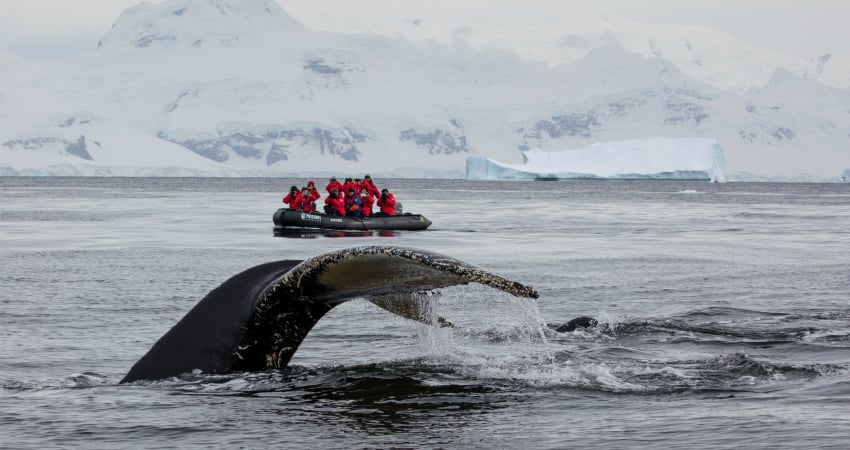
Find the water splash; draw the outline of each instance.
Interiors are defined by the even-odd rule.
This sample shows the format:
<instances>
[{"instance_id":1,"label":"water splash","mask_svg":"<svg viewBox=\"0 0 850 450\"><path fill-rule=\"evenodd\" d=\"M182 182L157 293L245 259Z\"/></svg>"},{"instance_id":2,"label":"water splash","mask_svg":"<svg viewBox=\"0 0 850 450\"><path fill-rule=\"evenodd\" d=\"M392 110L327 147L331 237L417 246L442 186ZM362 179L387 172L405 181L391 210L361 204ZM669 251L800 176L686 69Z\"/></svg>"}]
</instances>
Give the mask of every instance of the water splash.
<instances>
[{"instance_id":1,"label":"water splash","mask_svg":"<svg viewBox=\"0 0 850 450\"><path fill-rule=\"evenodd\" d=\"M462 289L452 288L444 289L439 297L428 297L423 299L428 305L431 318L444 317L453 323L453 327L440 328L423 325L417 325L418 343L418 353L426 364L449 365L460 373L478 378L538 380L547 377L554 367L555 359L546 334L546 326L541 316L536 302L517 298L485 287L467 286Z\"/></svg>"},{"instance_id":2,"label":"water splash","mask_svg":"<svg viewBox=\"0 0 850 450\"><path fill-rule=\"evenodd\" d=\"M76 373L63 378L23 380L6 380L0 381L0 388L12 391L30 391L53 390L80 389L84 389L102 386L106 386L114 384L116 380L106 375L93 372L85 372L81 373Z\"/></svg>"}]
</instances>

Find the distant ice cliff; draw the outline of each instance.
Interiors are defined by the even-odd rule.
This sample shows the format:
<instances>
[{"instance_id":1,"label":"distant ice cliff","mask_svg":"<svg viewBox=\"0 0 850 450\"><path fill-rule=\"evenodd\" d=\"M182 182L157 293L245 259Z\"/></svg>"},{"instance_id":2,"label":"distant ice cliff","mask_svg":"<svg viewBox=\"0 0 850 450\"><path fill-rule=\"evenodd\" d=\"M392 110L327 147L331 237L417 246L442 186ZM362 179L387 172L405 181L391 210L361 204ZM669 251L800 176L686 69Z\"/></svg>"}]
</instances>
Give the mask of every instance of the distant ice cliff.
<instances>
[{"instance_id":1,"label":"distant ice cliff","mask_svg":"<svg viewBox=\"0 0 850 450\"><path fill-rule=\"evenodd\" d=\"M581 149L549 152L534 148L523 152L524 163L519 165L503 164L484 157L467 157L466 178L491 180L498 179L514 180L533 179L637 179L682 180L702 180L716 182L725 182L724 164L725 159L722 147L716 139L693 138L669 139L665 138L630 140L596 143Z\"/></svg>"}]
</instances>

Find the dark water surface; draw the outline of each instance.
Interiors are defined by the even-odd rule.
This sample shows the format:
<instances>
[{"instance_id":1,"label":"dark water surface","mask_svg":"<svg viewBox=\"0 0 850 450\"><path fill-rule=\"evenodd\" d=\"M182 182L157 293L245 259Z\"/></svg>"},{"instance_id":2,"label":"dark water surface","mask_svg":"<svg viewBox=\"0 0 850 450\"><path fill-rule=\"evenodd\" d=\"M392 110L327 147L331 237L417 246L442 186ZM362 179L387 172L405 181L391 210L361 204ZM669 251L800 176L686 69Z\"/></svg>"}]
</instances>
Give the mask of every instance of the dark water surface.
<instances>
[{"instance_id":1,"label":"dark water surface","mask_svg":"<svg viewBox=\"0 0 850 450\"><path fill-rule=\"evenodd\" d=\"M293 180L245 179L168 179L0 178L0 448L242 447L247 448L736 448L847 448L850 431L850 185L816 184L629 182L477 182L457 180L376 180L394 190L407 211L423 213L435 223L429 231L375 235L273 237L271 217ZM285 372L187 375L163 381L121 385L117 383L139 357L209 291L235 273L269 260L306 258L330 250L368 244L403 245L444 253L538 288L538 302L517 299L480 286L444 289L436 310L459 326L437 330L396 317L360 299L341 305L319 322ZM602 321L598 328L560 334L546 327L586 314Z\"/></svg>"}]
</instances>

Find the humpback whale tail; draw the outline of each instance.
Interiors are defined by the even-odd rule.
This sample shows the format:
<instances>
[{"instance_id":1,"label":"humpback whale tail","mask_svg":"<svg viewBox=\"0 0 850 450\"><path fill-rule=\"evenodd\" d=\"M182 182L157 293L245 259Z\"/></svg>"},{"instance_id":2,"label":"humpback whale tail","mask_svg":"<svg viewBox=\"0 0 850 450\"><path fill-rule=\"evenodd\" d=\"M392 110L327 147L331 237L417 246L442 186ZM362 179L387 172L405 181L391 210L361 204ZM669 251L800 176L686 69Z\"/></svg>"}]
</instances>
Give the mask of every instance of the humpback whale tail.
<instances>
[{"instance_id":1,"label":"humpback whale tail","mask_svg":"<svg viewBox=\"0 0 850 450\"><path fill-rule=\"evenodd\" d=\"M341 250L317 256L304 261L283 260L256 266L234 276L212 291L193 308L146 353L130 370L121 382L167 378L197 369L207 373L222 373L241 370L252 371L285 368L300 344L320 318L337 305L354 298L364 298L397 315L433 325L451 326L449 322L442 318L432 319L422 304L416 300L416 294L445 287L476 282L523 298L537 298L538 294L533 288L503 278L450 257L420 250L391 246L366 246Z\"/></svg>"}]
</instances>

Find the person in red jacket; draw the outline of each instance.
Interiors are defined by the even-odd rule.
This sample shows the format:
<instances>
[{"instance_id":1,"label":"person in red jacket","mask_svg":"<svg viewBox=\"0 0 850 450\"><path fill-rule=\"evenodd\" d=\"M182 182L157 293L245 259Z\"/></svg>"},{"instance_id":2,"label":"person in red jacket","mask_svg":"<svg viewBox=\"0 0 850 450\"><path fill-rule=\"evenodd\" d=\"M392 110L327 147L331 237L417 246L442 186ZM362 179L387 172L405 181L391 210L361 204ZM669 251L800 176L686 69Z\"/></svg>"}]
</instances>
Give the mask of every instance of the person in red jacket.
<instances>
[{"instance_id":1,"label":"person in red jacket","mask_svg":"<svg viewBox=\"0 0 850 450\"><path fill-rule=\"evenodd\" d=\"M345 216L345 206L344 197L340 195L338 190L333 189L330 194L325 200L325 213L331 215L338 215Z\"/></svg>"},{"instance_id":2,"label":"person in red jacket","mask_svg":"<svg viewBox=\"0 0 850 450\"><path fill-rule=\"evenodd\" d=\"M375 198L379 198L381 195L380 190L376 186L373 181L370 175L366 174L363 179L361 187L367 187L369 195Z\"/></svg>"},{"instance_id":3,"label":"person in red jacket","mask_svg":"<svg viewBox=\"0 0 850 450\"><path fill-rule=\"evenodd\" d=\"M311 195L314 202L320 198L321 196L320 192L316 189L314 181L309 181L307 185L307 189L308 189Z\"/></svg>"},{"instance_id":4,"label":"person in red jacket","mask_svg":"<svg viewBox=\"0 0 850 450\"><path fill-rule=\"evenodd\" d=\"M294 209L300 210L306 212L312 212L316 210L315 200L313 195L307 187L302 188L300 197L297 201Z\"/></svg>"},{"instance_id":5,"label":"person in red jacket","mask_svg":"<svg viewBox=\"0 0 850 450\"><path fill-rule=\"evenodd\" d=\"M369 193L367 188L363 187L360 192L361 206L361 217L370 217L372 214L372 208L374 201L372 197Z\"/></svg>"},{"instance_id":6,"label":"person in red jacket","mask_svg":"<svg viewBox=\"0 0 850 450\"><path fill-rule=\"evenodd\" d=\"M282 200L283 203L287 203L290 209L297 209L297 202L301 195L300 196L297 186L292 185L289 194L286 195Z\"/></svg>"},{"instance_id":7,"label":"person in red jacket","mask_svg":"<svg viewBox=\"0 0 850 450\"><path fill-rule=\"evenodd\" d=\"M357 189L352 178L348 177L342 185L342 189L340 189L340 193L344 196L346 195L350 188L351 189Z\"/></svg>"},{"instance_id":8,"label":"person in red jacket","mask_svg":"<svg viewBox=\"0 0 850 450\"><path fill-rule=\"evenodd\" d=\"M308 184L307 188L312 200L314 203L321 198L321 196L320 192L316 189L315 184L313 181L309 181Z\"/></svg>"},{"instance_id":9,"label":"person in red jacket","mask_svg":"<svg viewBox=\"0 0 850 450\"><path fill-rule=\"evenodd\" d=\"M330 178L330 182L326 185L325 189L329 194L333 189L337 189L338 193L342 191L342 184L338 182L336 177L335 176Z\"/></svg>"},{"instance_id":10,"label":"person in red jacket","mask_svg":"<svg viewBox=\"0 0 850 450\"><path fill-rule=\"evenodd\" d=\"M375 216L381 215L388 216L392 216L395 214L395 210L396 200L393 194L388 191L389 190L385 188L381 190L381 195L377 202L378 207L380 208L380 212L376 213Z\"/></svg>"}]
</instances>

